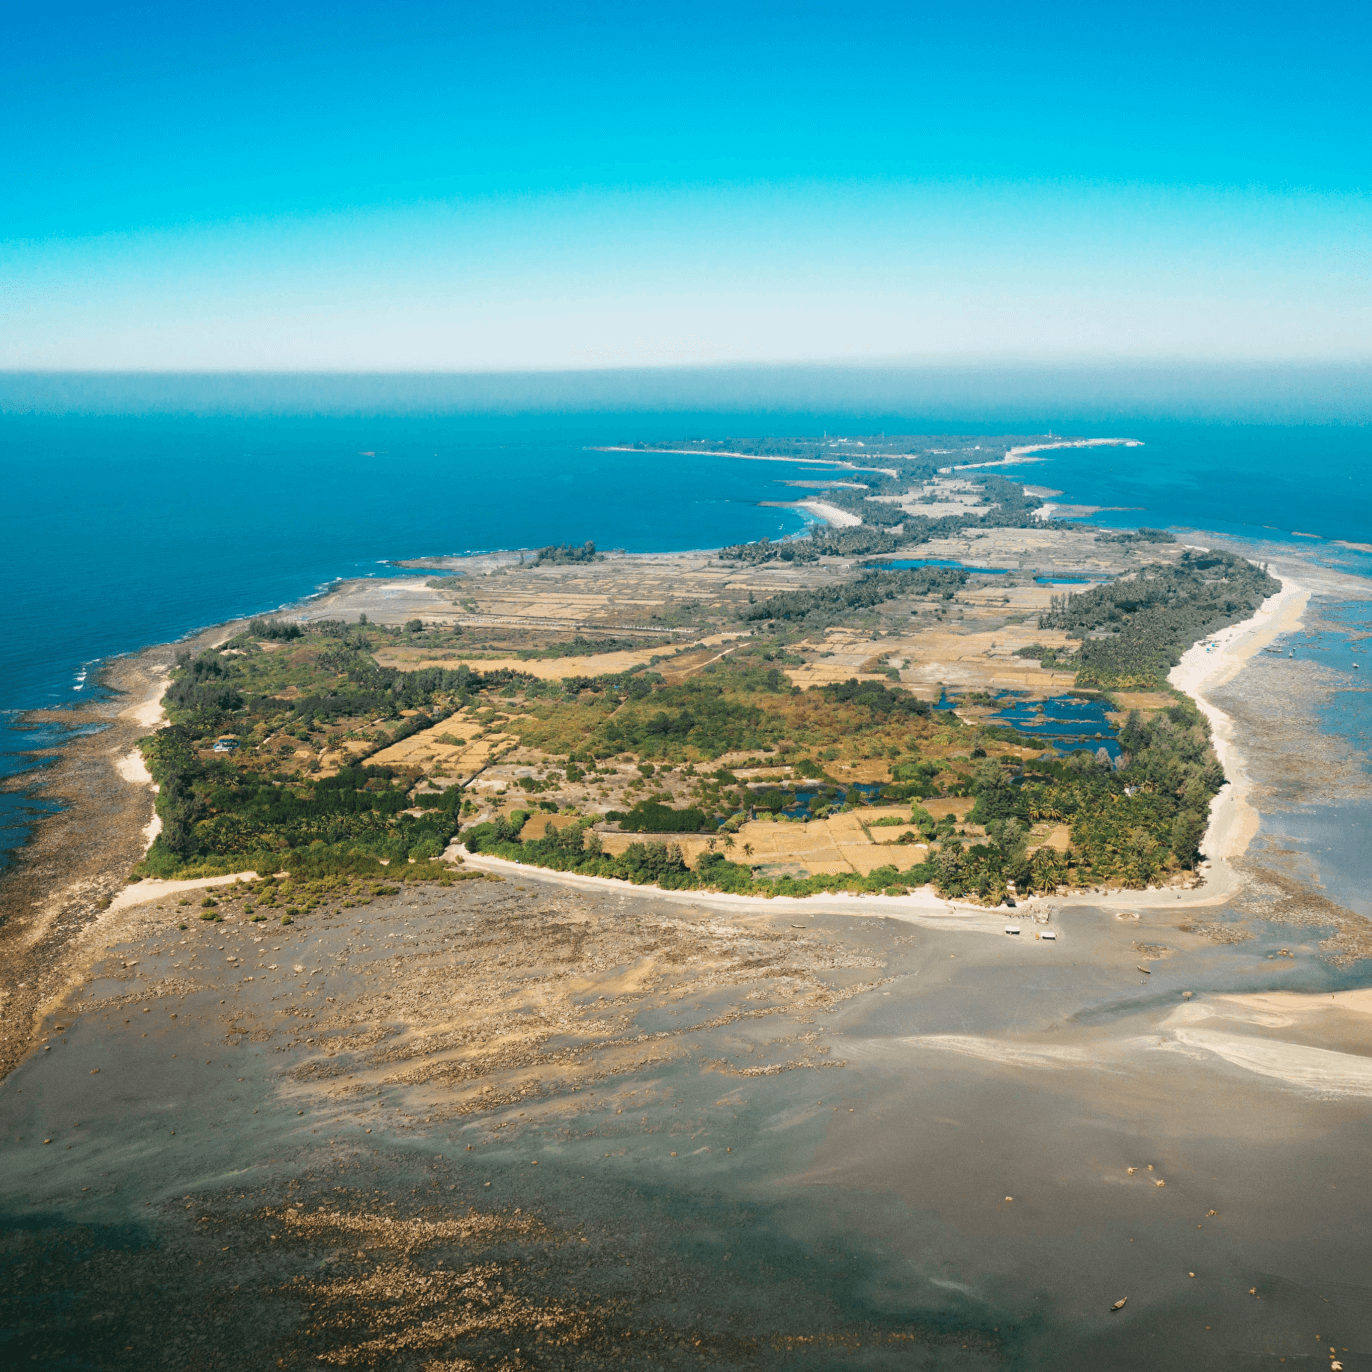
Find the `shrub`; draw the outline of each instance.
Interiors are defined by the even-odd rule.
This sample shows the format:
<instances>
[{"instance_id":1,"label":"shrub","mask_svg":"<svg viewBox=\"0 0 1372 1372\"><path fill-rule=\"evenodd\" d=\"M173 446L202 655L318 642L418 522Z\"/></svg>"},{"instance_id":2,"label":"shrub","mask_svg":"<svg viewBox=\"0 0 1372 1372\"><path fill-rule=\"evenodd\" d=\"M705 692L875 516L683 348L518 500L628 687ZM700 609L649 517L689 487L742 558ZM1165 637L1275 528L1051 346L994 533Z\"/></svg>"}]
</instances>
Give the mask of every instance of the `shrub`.
<instances>
[{"instance_id":1,"label":"shrub","mask_svg":"<svg viewBox=\"0 0 1372 1372\"><path fill-rule=\"evenodd\" d=\"M659 833L675 833L697 832L708 827L708 822L703 811L696 807L689 807L678 810L654 801L641 801L620 818L620 827L627 832Z\"/></svg>"}]
</instances>

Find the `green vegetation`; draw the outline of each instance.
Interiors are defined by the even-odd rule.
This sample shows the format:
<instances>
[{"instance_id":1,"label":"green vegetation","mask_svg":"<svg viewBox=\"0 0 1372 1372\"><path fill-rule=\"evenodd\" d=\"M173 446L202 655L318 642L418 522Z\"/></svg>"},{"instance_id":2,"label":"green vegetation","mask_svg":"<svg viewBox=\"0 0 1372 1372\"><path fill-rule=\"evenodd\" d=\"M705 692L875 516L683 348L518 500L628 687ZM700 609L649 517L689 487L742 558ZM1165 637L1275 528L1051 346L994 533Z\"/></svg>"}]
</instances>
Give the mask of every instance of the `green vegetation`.
<instances>
[{"instance_id":1,"label":"green vegetation","mask_svg":"<svg viewBox=\"0 0 1372 1372\"><path fill-rule=\"evenodd\" d=\"M647 640L643 638L619 638L589 639L579 634L572 641L550 644L540 648L518 650L516 655L522 660L553 660L565 657L588 656L642 649L651 642L656 644L658 640Z\"/></svg>"},{"instance_id":2,"label":"green vegetation","mask_svg":"<svg viewBox=\"0 0 1372 1372\"><path fill-rule=\"evenodd\" d=\"M416 776L364 763L364 756L447 718L481 690L508 685L513 674L431 668L409 673L377 666L368 649L394 636L385 629L325 622L285 635L266 622L260 637L251 627L222 650L180 655L164 700L170 722L141 746L159 791L156 805L163 827L138 872L161 877L245 869L289 870L303 852L344 866L356 860L424 861L441 853L457 827L460 790L410 799ZM323 752L350 743L353 761L331 775L319 775ZM217 739L226 733L239 745L230 752L214 752Z\"/></svg>"},{"instance_id":3,"label":"green vegetation","mask_svg":"<svg viewBox=\"0 0 1372 1372\"><path fill-rule=\"evenodd\" d=\"M921 568L890 570L870 570L854 581L812 590L786 592L746 607L740 614L745 621L777 621L796 622L808 631L844 621L855 611L866 609L903 596L925 596L936 593L949 598L967 581L969 575L965 570L954 568Z\"/></svg>"},{"instance_id":4,"label":"green vegetation","mask_svg":"<svg viewBox=\"0 0 1372 1372\"><path fill-rule=\"evenodd\" d=\"M1167 673L1193 643L1227 625L1251 616L1263 599L1277 592L1281 584L1256 565L1229 553L1186 551L1174 566L1148 565L1134 575L1080 593L1054 597L1052 610L1039 618L1039 627L1058 629L1079 641L1077 685L1109 689L1152 688L1164 684Z\"/></svg>"},{"instance_id":5,"label":"green vegetation","mask_svg":"<svg viewBox=\"0 0 1372 1372\"><path fill-rule=\"evenodd\" d=\"M986 841L965 846L955 839L945 842L933 860L935 882L944 894L999 898L1010 880L1022 891L1052 892L1060 887L1081 887L1105 883L1137 888L1153 883L1173 871L1195 867L1210 800L1225 780L1209 746L1209 726L1190 701L1182 697L1147 724L1133 711L1120 733L1122 752L1118 768L1084 750L1062 760L1044 757L1013 767L989 757L977 766L971 789L977 799L968 822L985 827ZM1067 854L1045 847L1026 852L1030 824L1043 820L1069 825L1072 845Z\"/></svg>"},{"instance_id":6,"label":"green vegetation","mask_svg":"<svg viewBox=\"0 0 1372 1372\"><path fill-rule=\"evenodd\" d=\"M637 803L626 813L619 816L620 828L628 832L659 833L685 833L701 831L714 826L699 807L688 807L677 810L654 800L644 800Z\"/></svg>"},{"instance_id":7,"label":"green vegetation","mask_svg":"<svg viewBox=\"0 0 1372 1372\"><path fill-rule=\"evenodd\" d=\"M873 717L880 718L907 716L930 716L931 705L902 688L891 688L880 683L850 678L847 682L830 684L820 688L820 694L828 702L855 706L870 712Z\"/></svg>"},{"instance_id":8,"label":"green vegetation","mask_svg":"<svg viewBox=\"0 0 1372 1372\"><path fill-rule=\"evenodd\" d=\"M826 530L818 525L813 525L808 536L789 539L776 543L765 537L755 542L724 547L717 554L723 560L758 565L777 560L792 562L812 562L824 556L847 557L871 556L894 551L902 546L902 540L897 536L865 526Z\"/></svg>"},{"instance_id":9,"label":"green vegetation","mask_svg":"<svg viewBox=\"0 0 1372 1372\"><path fill-rule=\"evenodd\" d=\"M1074 670L1076 659L1069 649L1060 649L1034 644L1016 650L1016 656L1039 661L1042 666L1064 670Z\"/></svg>"},{"instance_id":10,"label":"green vegetation","mask_svg":"<svg viewBox=\"0 0 1372 1372\"><path fill-rule=\"evenodd\" d=\"M1130 532L1097 534L1095 541L1100 543L1129 544L1143 543L1152 544L1173 544L1177 541L1174 535L1165 531L1146 527L1142 527Z\"/></svg>"},{"instance_id":11,"label":"green vegetation","mask_svg":"<svg viewBox=\"0 0 1372 1372\"><path fill-rule=\"evenodd\" d=\"M256 618L251 621L248 632L253 638L280 641L297 639L303 636L303 630L298 624L288 623L280 620Z\"/></svg>"},{"instance_id":12,"label":"green vegetation","mask_svg":"<svg viewBox=\"0 0 1372 1372\"><path fill-rule=\"evenodd\" d=\"M699 676L669 687L651 673L573 682L579 689L574 700L533 704L531 717L514 721L510 726L523 744L583 762L629 752L643 759L685 760L716 757L728 751L773 748L785 735L786 721L772 710L770 696L790 695L791 685L779 669L744 662L713 665Z\"/></svg>"},{"instance_id":13,"label":"green vegetation","mask_svg":"<svg viewBox=\"0 0 1372 1372\"><path fill-rule=\"evenodd\" d=\"M537 549L532 566L587 563L595 561L597 557L596 547L593 541L588 541L583 545L564 544L547 546Z\"/></svg>"}]
</instances>

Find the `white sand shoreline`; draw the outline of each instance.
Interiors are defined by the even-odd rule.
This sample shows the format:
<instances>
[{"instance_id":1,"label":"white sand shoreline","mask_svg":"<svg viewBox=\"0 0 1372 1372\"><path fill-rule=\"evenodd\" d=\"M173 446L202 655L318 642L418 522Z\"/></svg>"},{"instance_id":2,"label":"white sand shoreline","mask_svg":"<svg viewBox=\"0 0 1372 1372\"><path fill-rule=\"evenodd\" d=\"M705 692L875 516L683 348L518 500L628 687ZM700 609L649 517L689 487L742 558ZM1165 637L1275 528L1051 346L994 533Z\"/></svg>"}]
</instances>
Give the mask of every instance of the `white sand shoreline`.
<instances>
[{"instance_id":1,"label":"white sand shoreline","mask_svg":"<svg viewBox=\"0 0 1372 1372\"><path fill-rule=\"evenodd\" d=\"M122 712L142 726L154 730L166 723L166 715L163 701L169 682L165 672L155 672L149 693L144 700ZM114 761L115 772L125 781L134 786L147 786L155 796L158 789L147 767L140 749L136 747ZM163 828L161 819L156 810L143 830L145 855Z\"/></svg>"},{"instance_id":2,"label":"white sand shoreline","mask_svg":"<svg viewBox=\"0 0 1372 1372\"><path fill-rule=\"evenodd\" d=\"M471 855L462 844L454 844L444 856L460 855L466 868L521 881L532 880L591 891L638 897L738 913L769 913L798 915L837 914L857 916L883 916L933 927L954 927L1003 934L1007 919L1007 910L963 903L938 896L930 885L902 897L881 894L837 892L801 897L764 897L698 890L672 891L649 885L638 886L623 880L563 872L481 854Z\"/></svg>"},{"instance_id":3,"label":"white sand shoreline","mask_svg":"<svg viewBox=\"0 0 1372 1372\"><path fill-rule=\"evenodd\" d=\"M831 504L817 500L797 501L793 508L807 511L823 522L833 527L852 527L861 525L862 521L860 517Z\"/></svg>"},{"instance_id":4,"label":"white sand shoreline","mask_svg":"<svg viewBox=\"0 0 1372 1372\"><path fill-rule=\"evenodd\" d=\"M1209 700L1206 693L1232 681L1249 659L1279 636L1300 627L1311 592L1288 577L1283 577L1282 590L1265 601L1251 618L1227 628L1188 650L1168 677L1169 683L1194 699L1210 723L1215 752L1226 773L1227 783L1213 800L1204 848L1211 861L1225 862L1244 853L1258 830L1260 816L1247 800L1252 788L1243 755L1235 737L1233 720Z\"/></svg>"}]
</instances>

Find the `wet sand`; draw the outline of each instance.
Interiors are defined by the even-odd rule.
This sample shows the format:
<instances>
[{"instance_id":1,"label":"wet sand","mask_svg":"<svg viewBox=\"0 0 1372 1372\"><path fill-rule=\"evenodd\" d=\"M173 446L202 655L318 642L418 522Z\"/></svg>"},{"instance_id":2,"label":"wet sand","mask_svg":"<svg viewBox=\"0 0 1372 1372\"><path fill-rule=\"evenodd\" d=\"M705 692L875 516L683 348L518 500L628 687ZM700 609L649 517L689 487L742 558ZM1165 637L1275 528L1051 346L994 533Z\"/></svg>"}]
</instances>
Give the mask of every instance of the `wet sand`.
<instances>
[{"instance_id":1,"label":"wet sand","mask_svg":"<svg viewBox=\"0 0 1372 1372\"><path fill-rule=\"evenodd\" d=\"M0 1086L6 1314L15 1366L513 1368L609 1366L1201 1368L1311 1355L1316 1337L1353 1349L1372 1335L1365 1271L1369 1097L1365 996L1294 930L1249 922L1253 937L1231 945L1185 930L1187 911L1062 908L1055 942L950 922L944 928L867 915L723 912L634 891L604 893L507 880L424 888L288 926L197 919L171 896L123 913L130 936L104 954L73 1008L45 1024L45 1044Z\"/></svg>"}]
</instances>

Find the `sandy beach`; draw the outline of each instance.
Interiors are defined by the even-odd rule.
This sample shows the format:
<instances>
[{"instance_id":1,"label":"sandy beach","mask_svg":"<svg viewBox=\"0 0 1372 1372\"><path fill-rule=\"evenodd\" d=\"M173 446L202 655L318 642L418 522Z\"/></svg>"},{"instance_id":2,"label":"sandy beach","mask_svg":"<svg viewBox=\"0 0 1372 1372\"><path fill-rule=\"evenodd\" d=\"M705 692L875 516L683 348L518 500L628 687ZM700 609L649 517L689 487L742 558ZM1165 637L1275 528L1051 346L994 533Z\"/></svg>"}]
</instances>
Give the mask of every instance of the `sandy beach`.
<instances>
[{"instance_id":1,"label":"sandy beach","mask_svg":"<svg viewBox=\"0 0 1372 1372\"><path fill-rule=\"evenodd\" d=\"M832 527L853 527L861 525L862 521L858 516L826 502L814 500L796 502L795 508L805 510Z\"/></svg>"},{"instance_id":2,"label":"sandy beach","mask_svg":"<svg viewBox=\"0 0 1372 1372\"><path fill-rule=\"evenodd\" d=\"M1188 650L1167 678L1171 684L1193 698L1211 725L1214 748L1227 777L1226 784L1212 802L1210 823L1203 848L1212 863L1224 863L1243 855L1257 832L1260 816L1248 802L1251 784L1231 718L1210 701L1208 694L1232 680L1256 653L1273 642L1278 636L1299 629L1311 593L1288 576L1282 576L1282 591L1263 602L1253 617L1221 631Z\"/></svg>"}]
</instances>

